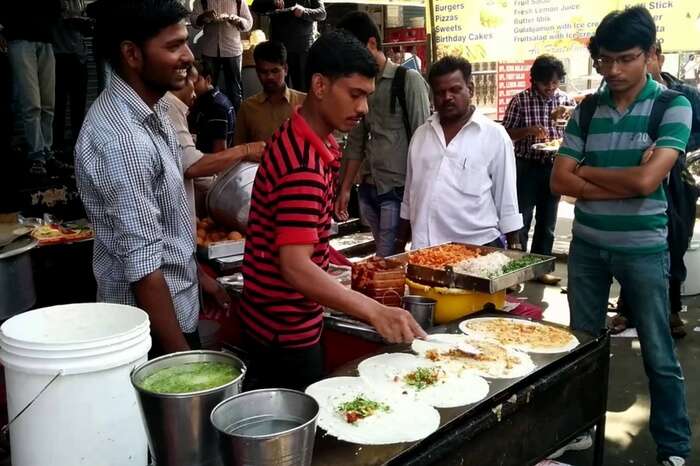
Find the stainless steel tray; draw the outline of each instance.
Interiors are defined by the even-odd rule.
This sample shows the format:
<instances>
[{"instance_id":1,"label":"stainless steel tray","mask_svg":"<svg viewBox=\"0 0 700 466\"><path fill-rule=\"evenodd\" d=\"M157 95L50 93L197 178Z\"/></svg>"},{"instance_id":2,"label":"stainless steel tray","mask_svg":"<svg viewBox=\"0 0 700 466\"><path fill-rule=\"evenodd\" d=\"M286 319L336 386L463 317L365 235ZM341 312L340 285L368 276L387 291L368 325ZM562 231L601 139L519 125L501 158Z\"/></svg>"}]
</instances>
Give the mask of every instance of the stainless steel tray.
<instances>
[{"instance_id":1,"label":"stainless steel tray","mask_svg":"<svg viewBox=\"0 0 700 466\"><path fill-rule=\"evenodd\" d=\"M520 251L490 247L462 244L468 248L479 249L484 253L499 251L512 258L517 259L527 256L540 257L542 261L529 266L506 274L488 279L455 272L449 267L443 270L415 265L408 263L408 252L390 258L402 261L407 264L407 278L421 283L452 288L456 288L493 294L550 272L554 270L556 258L554 257L527 253Z\"/></svg>"},{"instance_id":2,"label":"stainless steel tray","mask_svg":"<svg viewBox=\"0 0 700 466\"><path fill-rule=\"evenodd\" d=\"M245 244L245 240L226 240L209 244L208 246L198 246L197 250L201 258L210 260L225 257L244 254Z\"/></svg>"}]
</instances>

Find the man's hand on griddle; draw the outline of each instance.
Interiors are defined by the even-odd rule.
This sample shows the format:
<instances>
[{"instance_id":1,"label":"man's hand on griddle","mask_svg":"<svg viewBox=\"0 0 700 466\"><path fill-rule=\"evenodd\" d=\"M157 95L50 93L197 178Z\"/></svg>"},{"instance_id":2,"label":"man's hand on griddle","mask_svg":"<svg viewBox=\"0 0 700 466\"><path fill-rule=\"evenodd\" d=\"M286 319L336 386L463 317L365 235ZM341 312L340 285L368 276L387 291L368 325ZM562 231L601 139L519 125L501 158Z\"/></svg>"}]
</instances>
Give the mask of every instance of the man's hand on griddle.
<instances>
[{"instance_id":1,"label":"man's hand on griddle","mask_svg":"<svg viewBox=\"0 0 700 466\"><path fill-rule=\"evenodd\" d=\"M371 324L384 339L391 343L410 343L416 338L426 337L426 333L419 325L408 311L400 308L386 306L378 303L370 319Z\"/></svg>"}]
</instances>

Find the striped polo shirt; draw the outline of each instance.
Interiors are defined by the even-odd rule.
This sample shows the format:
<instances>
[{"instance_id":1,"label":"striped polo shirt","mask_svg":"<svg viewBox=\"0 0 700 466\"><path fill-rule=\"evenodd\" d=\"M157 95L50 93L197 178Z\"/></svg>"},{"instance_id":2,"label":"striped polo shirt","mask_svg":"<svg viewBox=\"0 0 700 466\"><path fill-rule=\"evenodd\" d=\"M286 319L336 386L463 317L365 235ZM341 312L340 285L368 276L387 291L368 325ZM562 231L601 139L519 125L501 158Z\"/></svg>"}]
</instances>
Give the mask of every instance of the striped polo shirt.
<instances>
[{"instance_id":1,"label":"striped polo shirt","mask_svg":"<svg viewBox=\"0 0 700 466\"><path fill-rule=\"evenodd\" d=\"M639 165L644 151L654 142L658 148L671 148L683 153L689 138L692 114L690 103L685 97L680 96L672 100L660 123L657 140L652 142L647 132L648 120L655 100L665 88L648 75L646 84L632 105L623 114L617 110L607 87L599 91L598 105L591 121L585 145L579 125L580 107L576 109L565 131L563 143L559 151L559 156L570 157L589 166L612 168L625 168ZM646 254L667 250L667 200L661 184L652 194L628 199L599 201L580 200L576 202L573 236L603 249L620 252Z\"/></svg>"},{"instance_id":2,"label":"striped polo shirt","mask_svg":"<svg viewBox=\"0 0 700 466\"><path fill-rule=\"evenodd\" d=\"M312 261L324 270L328 268L330 224L340 162L340 149L331 135L323 142L313 131L296 109L292 115L269 140L254 183L246 239L246 247L243 266L244 284L240 315L244 331L256 339L271 346L300 348L317 344L323 324L322 309L319 304L308 299L286 282L281 273L279 258L279 247L287 245L314 245Z\"/></svg>"}]
</instances>

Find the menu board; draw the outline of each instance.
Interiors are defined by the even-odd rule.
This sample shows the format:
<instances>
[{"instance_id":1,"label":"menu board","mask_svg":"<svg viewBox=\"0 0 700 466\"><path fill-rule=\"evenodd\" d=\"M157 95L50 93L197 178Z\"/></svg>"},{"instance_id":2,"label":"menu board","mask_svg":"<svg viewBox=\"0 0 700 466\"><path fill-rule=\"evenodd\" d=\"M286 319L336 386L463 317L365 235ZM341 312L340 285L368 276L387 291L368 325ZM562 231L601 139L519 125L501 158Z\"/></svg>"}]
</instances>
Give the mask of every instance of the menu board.
<instances>
[{"instance_id":1,"label":"menu board","mask_svg":"<svg viewBox=\"0 0 700 466\"><path fill-rule=\"evenodd\" d=\"M585 48L589 37L593 35L600 21L608 12L623 8L636 2L616 0L500 0L432 0L433 28L432 32L438 58L445 55L460 55L473 62L490 61L514 61L532 59L541 54L566 55L573 50ZM700 0L664 0L645 3L657 25L658 36L667 51L695 50L700 42Z\"/></svg>"},{"instance_id":2,"label":"menu board","mask_svg":"<svg viewBox=\"0 0 700 466\"><path fill-rule=\"evenodd\" d=\"M498 67L497 104L497 119L502 120L504 116L506 108L513 96L530 86L531 81L530 76L530 70L533 60L518 62L499 62Z\"/></svg>"}]
</instances>

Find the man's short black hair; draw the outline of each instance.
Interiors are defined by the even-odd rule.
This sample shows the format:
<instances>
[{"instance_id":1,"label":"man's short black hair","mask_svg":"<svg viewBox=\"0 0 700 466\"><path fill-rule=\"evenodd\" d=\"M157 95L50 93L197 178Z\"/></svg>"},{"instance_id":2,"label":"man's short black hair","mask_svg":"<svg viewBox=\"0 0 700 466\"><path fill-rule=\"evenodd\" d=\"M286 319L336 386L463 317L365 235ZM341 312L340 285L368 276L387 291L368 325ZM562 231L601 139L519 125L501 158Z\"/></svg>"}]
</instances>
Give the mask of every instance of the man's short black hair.
<instances>
[{"instance_id":1,"label":"man's short black hair","mask_svg":"<svg viewBox=\"0 0 700 466\"><path fill-rule=\"evenodd\" d=\"M613 52L621 52L638 47L649 53L656 42L656 26L652 16L644 6L638 5L620 10L613 11L604 17L589 42L588 48L592 58L598 59L601 47Z\"/></svg>"},{"instance_id":2,"label":"man's short black hair","mask_svg":"<svg viewBox=\"0 0 700 466\"><path fill-rule=\"evenodd\" d=\"M368 43L370 38L375 38L378 49L382 44L381 35L377 26L370 16L366 12L354 11L343 16L337 25L337 28L346 30L356 37L361 42L366 45Z\"/></svg>"},{"instance_id":3,"label":"man's short black hair","mask_svg":"<svg viewBox=\"0 0 700 466\"><path fill-rule=\"evenodd\" d=\"M180 22L189 16L188 9L177 0L103 0L100 13L96 20L95 35L99 55L108 60L113 67L118 68L121 62L121 44L125 41L130 41L140 46L157 35L164 29Z\"/></svg>"},{"instance_id":4,"label":"man's short black hair","mask_svg":"<svg viewBox=\"0 0 700 466\"><path fill-rule=\"evenodd\" d=\"M370 78L375 78L378 72L378 68L376 62L364 44L349 33L343 30L336 30L322 35L316 40L309 51L307 61L307 85L311 85L311 80L314 74L320 74L332 79L357 74Z\"/></svg>"},{"instance_id":5,"label":"man's short black hair","mask_svg":"<svg viewBox=\"0 0 700 466\"><path fill-rule=\"evenodd\" d=\"M211 65L208 61L204 60L197 60L193 63L193 67L197 70L199 76L205 78L213 78L213 70Z\"/></svg>"},{"instance_id":6,"label":"man's short black hair","mask_svg":"<svg viewBox=\"0 0 700 466\"><path fill-rule=\"evenodd\" d=\"M262 61L283 65L287 64L287 51L285 47L281 42L275 41L265 41L267 42L262 42L255 46L253 53L253 55L255 62Z\"/></svg>"},{"instance_id":7,"label":"man's short black hair","mask_svg":"<svg viewBox=\"0 0 700 466\"><path fill-rule=\"evenodd\" d=\"M531 82L548 83L555 79L562 80L566 74L563 63L555 57L550 55L540 55L535 60L530 70Z\"/></svg>"},{"instance_id":8,"label":"man's short black hair","mask_svg":"<svg viewBox=\"0 0 700 466\"><path fill-rule=\"evenodd\" d=\"M428 82L432 85L433 80L438 77L446 75L460 70L464 78L465 82L469 82L471 78L472 66L469 61L461 57L453 56L445 56L432 65L429 71L428 78Z\"/></svg>"}]
</instances>

